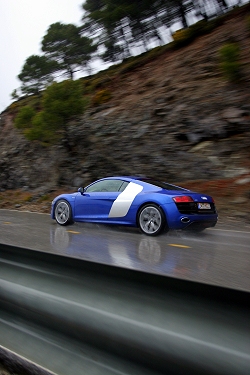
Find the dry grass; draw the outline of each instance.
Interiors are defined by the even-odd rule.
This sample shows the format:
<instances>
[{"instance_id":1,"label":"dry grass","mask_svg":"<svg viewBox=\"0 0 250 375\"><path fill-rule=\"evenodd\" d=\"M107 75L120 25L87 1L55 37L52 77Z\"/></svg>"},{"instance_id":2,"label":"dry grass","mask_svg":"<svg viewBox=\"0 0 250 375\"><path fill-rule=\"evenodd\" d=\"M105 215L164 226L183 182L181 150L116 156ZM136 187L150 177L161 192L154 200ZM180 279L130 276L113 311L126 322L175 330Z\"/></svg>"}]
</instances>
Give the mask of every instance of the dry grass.
<instances>
[{"instance_id":1,"label":"dry grass","mask_svg":"<svg viewBox=\"0 0 250 375\"><path fill-rule=\"evenodd\" d=\"M58 195L64 192L71 191L68 189L61 190L56 190L52 192L44 194L37 194L37 192L17 190L7 190L3 192L0 192L0 208L3 209L16 209L16 210L37 212L48 213L50 212L51 203L54 198Z\"/></svg>"}]
</instances>

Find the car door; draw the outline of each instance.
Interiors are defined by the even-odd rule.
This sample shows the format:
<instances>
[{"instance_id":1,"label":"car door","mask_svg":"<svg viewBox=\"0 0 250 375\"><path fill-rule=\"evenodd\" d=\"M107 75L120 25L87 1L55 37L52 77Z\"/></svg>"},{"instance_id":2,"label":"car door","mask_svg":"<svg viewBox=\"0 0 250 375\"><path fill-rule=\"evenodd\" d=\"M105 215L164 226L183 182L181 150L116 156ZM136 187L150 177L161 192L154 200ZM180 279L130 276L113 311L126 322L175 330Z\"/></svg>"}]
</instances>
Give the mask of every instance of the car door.
<instances>
[{"instance_id":1,"label":"car door","mask_svg":"<svg viewBox=\"0 0 250 375\"><path fill-rule=\"evenodd\" d=\"M84 193L77 195L75 202L75 217L77 220L88 221L94 221L98 222L105 221L109 221L108 217L113 203L122 190L120 190L123 185L128 183L122 180L116 179L104 179L96 182L89 186L85 189Z\"/></svg>"}]
</instances>

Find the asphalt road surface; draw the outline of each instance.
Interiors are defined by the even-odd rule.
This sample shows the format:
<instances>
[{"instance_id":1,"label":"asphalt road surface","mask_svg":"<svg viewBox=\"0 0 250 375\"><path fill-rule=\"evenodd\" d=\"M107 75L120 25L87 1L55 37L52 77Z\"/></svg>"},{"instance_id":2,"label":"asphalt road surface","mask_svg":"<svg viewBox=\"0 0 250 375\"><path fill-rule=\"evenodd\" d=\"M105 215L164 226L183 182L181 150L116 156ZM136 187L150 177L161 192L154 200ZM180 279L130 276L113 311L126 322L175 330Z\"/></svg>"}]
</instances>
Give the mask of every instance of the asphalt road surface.
<instances>
[{"instance_id":1,"label":"asphalt road surface","mask_svg":"<svg viewBox=\"0 0 250 375\"><path fill-rule=\"evenodd\" d=\"M8 244L61 255L132 269L216 285L242 290L250 291L250 225L227 225L220 223L214 228L206 230L202 233L196 235L185 232L169 232L157 237L150 237L140 233L138 229L83 223L79 223L65 227L60 226L46 214L4 210L0 210L0 243Z\"/></svg>"}]
</instances>

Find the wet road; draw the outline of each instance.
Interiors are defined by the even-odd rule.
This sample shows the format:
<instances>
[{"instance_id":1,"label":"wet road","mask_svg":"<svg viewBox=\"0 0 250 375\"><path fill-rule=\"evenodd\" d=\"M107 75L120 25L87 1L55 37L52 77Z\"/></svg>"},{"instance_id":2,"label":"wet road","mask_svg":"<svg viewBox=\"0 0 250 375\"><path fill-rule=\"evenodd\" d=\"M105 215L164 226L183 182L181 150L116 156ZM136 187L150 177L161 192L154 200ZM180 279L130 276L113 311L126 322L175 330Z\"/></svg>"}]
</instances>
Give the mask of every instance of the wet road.
<instances>
[{"instance_id":1,"label":"wet road","mask_svg":"<svg viewBox=\"0 0 250 375\"><path fill-rule=\"evenodd\" d=\"M149 237L142 234L136 229L132 228L116 227L82 223L66 227L61 227L51 220L49 215L16 211L0 210L0 243L9 244L81 259L159 274L237 289L250 291L250 226L235 226L233 229L221 224L200 234L192 235L185 232L170 232L157 237Z\"/></svg>"}]
</instances>

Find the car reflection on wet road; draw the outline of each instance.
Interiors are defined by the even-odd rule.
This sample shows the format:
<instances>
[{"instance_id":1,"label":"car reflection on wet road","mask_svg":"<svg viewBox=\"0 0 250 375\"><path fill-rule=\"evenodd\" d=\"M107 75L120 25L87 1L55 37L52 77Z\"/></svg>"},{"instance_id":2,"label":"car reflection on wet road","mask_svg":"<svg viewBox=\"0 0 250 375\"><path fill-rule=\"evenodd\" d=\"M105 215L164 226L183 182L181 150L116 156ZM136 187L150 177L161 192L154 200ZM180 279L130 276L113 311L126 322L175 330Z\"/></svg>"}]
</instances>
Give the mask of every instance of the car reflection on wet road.
<instances>
[{"instance_id":1,"label":"car reflection on wet road","mask_svg":"<svg viewBox=\"0 0 250 375\"><path fill-rule=\"evenodd\" d=\"M0 210L0 243L4 243L62 255L131 269L217 285L244 290L250 290L250 228L240 228L228 229L222 225L215 228L206 230L202 233L194 235L184 232L170 232L157 237L148 237L134 228L115 227L103 225L80 223L65 227L59 226L50 219L49 215L5 210Z\"/></svg>"},{"instance_id":2,"label":"car reflection on wet road","mask_svg":"<svg viewBox=\"0 0 250 375\"><path fill-rule=\"evenodd\" d=\"M63 227L51 226L51 243L56 253L60 253L64 252L65 255L92 261L98 261L102 263L114 265L131 269L135 269L143 271L180 277L190 276L192 280L198 275L204 273L213 264L214 254L214 250L210 248L209 252L202 252L197 259L193 259L188 249L192 247L184 244L186 241L175 235L164 235L166 242L161 238L154 238L141 235L137 233L132 234L128 232L126 236L121 235L124 229L116 230L109 228L98 227L99 231L92 235L93 227L86 233L81 233L82 227L77 231L70 230ZM177 243L169 243L174 240Z\"/></svg>"}]
</instances>

